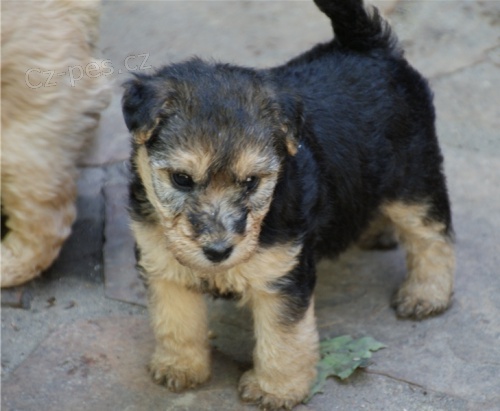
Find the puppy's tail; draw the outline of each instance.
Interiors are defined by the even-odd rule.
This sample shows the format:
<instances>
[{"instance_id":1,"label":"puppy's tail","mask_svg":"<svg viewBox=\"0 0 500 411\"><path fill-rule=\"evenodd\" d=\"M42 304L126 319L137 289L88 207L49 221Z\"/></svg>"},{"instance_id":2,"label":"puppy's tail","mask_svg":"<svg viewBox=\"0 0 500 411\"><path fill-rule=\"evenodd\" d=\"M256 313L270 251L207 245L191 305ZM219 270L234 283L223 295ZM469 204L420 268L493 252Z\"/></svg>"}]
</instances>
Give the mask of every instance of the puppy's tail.
<instances>
[{"instance_id":1,"label":"puppy's tail","mask_svg":"<svg viewBox=\"0 0 500 411\"><path fill-rule=\"evenodd\" d=\"M344 48L356 51L364 52L377 49L384 49L399 54L401 53L397 45L397 40L389 25L380 15L378 9L372 7L368 11L363 4L363 0L314 0L319 9L331 19L335 36L335 41Z\"/></svg>"}]
</instances>

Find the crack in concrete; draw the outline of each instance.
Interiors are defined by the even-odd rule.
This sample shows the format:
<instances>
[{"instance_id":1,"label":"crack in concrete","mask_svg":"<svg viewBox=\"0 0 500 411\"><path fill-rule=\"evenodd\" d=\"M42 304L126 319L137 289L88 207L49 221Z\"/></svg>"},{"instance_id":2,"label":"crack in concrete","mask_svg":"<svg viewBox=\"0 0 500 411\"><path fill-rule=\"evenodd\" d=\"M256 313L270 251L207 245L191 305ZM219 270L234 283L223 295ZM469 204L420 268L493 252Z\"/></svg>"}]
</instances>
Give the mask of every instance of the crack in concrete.
<instances>
[{"instance_id":1,"label":"crack in concrete","mask_svg":"<svg viewBox=\"0 0 500 411\"><path fill-rule=\"evenodd\" d=\"M500 64L494 61L488 54L492 51L500 47L500 43L496 45L488 48L482 51L482 56L475 60L465 65L456 68L450 71L438 73L428 76L428 79L432 81L437 80L460 73L466 70L487 62L488 62L500 68Z\"/></svg>"},{"instance_id":2,"label":"crack in concrete","mask_svg":"<svg viewBox=\"0 0 500 411\"><path fill-rule=\"evenodd\" d=\"M443 391L439 391L429 388L417 383L407 380L403 378L396 377L386 372L367 369L361 369L364 373L370 374L377 375L388 378L395 381L400 382L419 389L422 390L424 395L430 392L437 395L445 395L449 397L464 401L468 401L466 399L451 393Z\"/></svg>"}]
</instances>

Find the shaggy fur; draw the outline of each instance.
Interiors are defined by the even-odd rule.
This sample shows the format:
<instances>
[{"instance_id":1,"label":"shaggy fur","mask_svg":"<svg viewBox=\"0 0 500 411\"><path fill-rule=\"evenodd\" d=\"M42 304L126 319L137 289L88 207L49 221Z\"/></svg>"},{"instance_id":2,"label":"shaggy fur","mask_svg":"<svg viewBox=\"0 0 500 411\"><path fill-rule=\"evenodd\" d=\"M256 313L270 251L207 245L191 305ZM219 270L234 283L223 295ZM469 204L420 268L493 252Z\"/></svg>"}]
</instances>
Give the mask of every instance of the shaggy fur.
<instances>
[{"instance_id":1,"label":"shaggy fur","mask_svg":"<svg viewBox=\"0 0 500 411\"><path fill-rule=\"evenodd\" d=\"M75 217L75 204L77 171L76 162L98 123L100 111L106 107L110 98L110 91L106 79L96 71L90 72L94 78L85 75L72 86L68 71L69 67L79 66L84 70L90 62L99 63L91 57L97 40L99 16L99 1L54 0L29 2L2 1L2 58L1 62L2 112L1 116L2 136L1 164L2 212L8 232L2 240L1 251L1 287L8 287L21 284L33 278L50 265L58 255L62 244L68 236Z\"/></svg>"},{"instance_id":2,"label":"shaggy fur","mask_svg":"<svg viewBox=\"0 0 500 411\"><path fill-rule=\"evenodd\" d=\"M306 396L317 371L318 341L313 309L316 261L323 257L333 258L358 239L370 246L392 247L395 231L407 250L408 276L393 300L398 316L420 318L443 311L449 304L452 292L454 265L450 208L435 129L432 96L426 81L406 62L393 34L376 10L366 11L360 0L316 0L316 5L332 19L335 39L320 45L279 67L261 71L195 59L163 68L152 75L138 75L127 83L122 105L126 123L133 135L132 176L130 191L132 226L138 245L139 262L150 290L150 308L157 344L150 366L154 379L176 391L207 381L210 371L206 316L202 293L237 298L252 308L256 340L253 369L242 375L239 388L243 400L259 403L265 409L291 408Z\"/></svg>"}]
</instances>

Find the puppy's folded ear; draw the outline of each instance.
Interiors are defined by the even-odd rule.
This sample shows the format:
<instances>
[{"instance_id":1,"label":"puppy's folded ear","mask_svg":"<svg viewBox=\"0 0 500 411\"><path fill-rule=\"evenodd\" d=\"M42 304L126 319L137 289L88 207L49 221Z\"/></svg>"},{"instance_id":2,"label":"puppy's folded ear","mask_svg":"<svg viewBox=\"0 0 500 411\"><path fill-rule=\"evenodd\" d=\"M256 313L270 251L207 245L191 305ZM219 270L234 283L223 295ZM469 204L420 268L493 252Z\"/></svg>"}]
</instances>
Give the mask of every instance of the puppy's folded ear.
<instances>
[{"instance_id":1,"label":"puppy's folded ear","mask_svg":"<svg viewBox=\"0 0 500 411\"><path fill-rule=\"evenodd\" d=\"M137 143L142 144L146 142L151 136L153 131L158 124L161 118L164 105L164 102L156 92L155 85L149 77L135 74L135 78L129 80L123 84L125 91L122 100L122 110L125 122L129 130L133 135Z\"/></svg>"},{"instance_id":2,"label":"puppy's folded ear","mask_svg":"<svg viewBox=\"0 0 500 411\"><path fill-rule=\"evenodd\" d=\"M288 154L293 156L297 153L300 143L301 134L302 134L304 120L303 115L303 108L301 100L297 97L292 95L281 95L279 101L281 109L281 130L283 131L285 138L285 144Z\"/></svg>"}]
</instances>

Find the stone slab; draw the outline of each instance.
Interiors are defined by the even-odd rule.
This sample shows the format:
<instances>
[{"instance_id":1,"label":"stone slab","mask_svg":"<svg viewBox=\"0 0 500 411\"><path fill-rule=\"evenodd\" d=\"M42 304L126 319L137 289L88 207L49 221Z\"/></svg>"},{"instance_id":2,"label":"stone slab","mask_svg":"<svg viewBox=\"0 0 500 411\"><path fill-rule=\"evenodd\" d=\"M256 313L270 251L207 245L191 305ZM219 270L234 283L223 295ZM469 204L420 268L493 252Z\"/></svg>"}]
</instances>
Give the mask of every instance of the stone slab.
<instances>
[{"instance_id":1,"label":"stone slab","mask_svg":"<svg viewBox=\"0 0 500 411\"><path fill-rule=\"evenodd\" d=\"M10 308L15 308L30 309L31 306L32 294L23 286L0 290L1 292L1 307Z\"/></svg>"},{"instance_id":2,"label":"stone slab","mask_svg":"<svg viewBox=\"0 0 500 411\"><path fill-rule=\"evenodd\" d=\"M459 148L463 148L478 152L483 152L489 155L500 156L500 95L499 91L500 77L500 68L488 60L443 77L432 79L432 86L434 91L438 122L438 134L442 143ZM492 178L491 172L488 178Z\"/></svg>"},{"instance_id":3,"label":"stone slab","mask_svg":"<svg viewBox=\"0 0 500 411\"><path fill-rule=\"evenodd\" d=\"M103 253L105 278L105 292L107 297L130 303L142 305L146 304L145 288L137 270L134 248L135 242L130 229L130 223L127 210L128 202L128 169L127 163L121 162L107 167L107 178L104 188L104 193L106 208L105 240Z\"/></svg>"},{"instance_id":4,"label":"stone slab","mask_svg":"<svg viewBox=\"0 0 500 411\"><path fill-rule=\"evenodd\" d=\"M496 1L443 0L439 1L404 0L398 2L389 17L395 31L401 41L410 62L427 77L438 77L455 72L484 60L490 51L500 46L500 3Z\"/></svg>"},{"instance_id":5,"label":"stone slab","mask_svg":"<svg viewBox=\"0 0 500 411\"><path fill-rule=\"evenodd\" d=\"M22 410L26 411L45 410L57 411L80 410L112 411L117 410L177 410L201 411L206 410L252 410L256 407L241 403L237 396L237 382L239 377L250 364L241 362L214 346L212 355L213 359L211 380L197 389L179 394L170 393L164 388L153 383L145 367L153 347L153 338L145 316L103 318L98 320L83 320L57 328L10 377L2 386L2 409L7 411ZM316 396L306 405L297 406L296 411L316 410L321 411L355 409L392 410L404 405L406 410L465 410L464 401L378 375L361 372L345 382L334 380L328 382L324 394ZM233 338L243 340L247 337L241 333ZM217 339L224 339L228 336L218 336ZM379 408L372 408L375 403Z\"/></svg>"},{"instance_id":6,"label":"stone slab","mask_svg":"<svg viewBox=\"0 0 500 411\"><path fill-rule=\"evenodd\" d=\"M2 410L49 410L53 411L84 410L172 410L233 409L237 402L235 386L239 373L238 364L231 361L222 353L214 352L214 375L211 381L198 390L182 395L169 393L166 389L155 384L149 376L146 367L150 353L153 347L153 340L146 317L110 318L89 321L85 320L61 327L52 333L2 386ZM207 404L214 404L213 408L206 408Z\"/></svg>"},{"instance_id":7,"label":"stone slab","mask_svg":"<svg viewBox=\"0 0 500 411\"><path fill-rule=\"evenodd\" d=\"M121 108L121 98L123 91L121 85L125 79L109 76L106 78L110 81L112 89L112 98L108 107L102 112L100 122L95 136L87 150L80 161L81 167L93 167L125 160L129 157L130 149L130 136L123 119Z\"/></svg>"}]
</instances>

